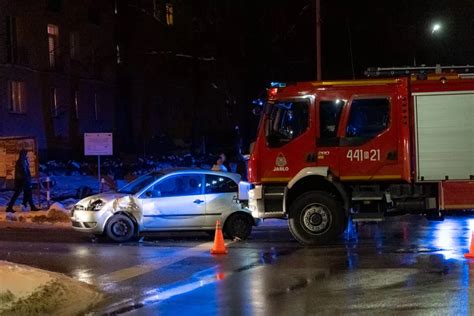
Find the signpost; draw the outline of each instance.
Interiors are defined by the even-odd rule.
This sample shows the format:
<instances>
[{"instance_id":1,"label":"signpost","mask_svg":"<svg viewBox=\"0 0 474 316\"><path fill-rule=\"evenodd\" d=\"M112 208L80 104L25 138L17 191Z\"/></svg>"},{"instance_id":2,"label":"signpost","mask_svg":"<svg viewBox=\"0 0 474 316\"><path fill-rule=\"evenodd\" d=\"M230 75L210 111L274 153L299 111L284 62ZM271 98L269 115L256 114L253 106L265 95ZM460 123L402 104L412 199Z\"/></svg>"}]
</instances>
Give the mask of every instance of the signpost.
<instances>
[{"instance_id":1,"label":"signpost","mask_svg":"<svg viewBox=\"0 0 474 316\"><path fill-rule=\"evenodd\" d=\"M85 156L98 156L98 175L99 187L101 182L100 159L101 156L108 156L113 155L113 133L84 133L84 152Z\"/></svg>"}]
</instances>

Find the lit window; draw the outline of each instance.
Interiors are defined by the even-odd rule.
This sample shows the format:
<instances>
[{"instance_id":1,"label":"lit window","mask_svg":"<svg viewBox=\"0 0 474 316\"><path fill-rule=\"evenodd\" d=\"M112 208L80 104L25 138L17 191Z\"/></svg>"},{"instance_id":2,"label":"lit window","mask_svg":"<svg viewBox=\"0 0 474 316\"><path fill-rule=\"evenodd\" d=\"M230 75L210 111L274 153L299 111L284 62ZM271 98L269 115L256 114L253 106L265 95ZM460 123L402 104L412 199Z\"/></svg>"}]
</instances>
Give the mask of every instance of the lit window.
<instances>
[{"instance_id":1,"label":"lit window","mask_svg":"<svg viewBox=\"0 0 474 316\"><path fill-rule=\"evenodd\" d=\"M24 113L26 110L26 93L25 82L17 81L11 81L10 84L10 100L9 111L13 113Z\"/></svg>"},{"instance_id":2,"label":"lit window","mask_svg":"<svg viewBox=\"0 0 474 316\"><path fill-rule=\"evenodd\" d=\"M48 41L49 57L49 61L50 67L55 67L56 65L56 60L58 52L59 43L58 28L57 26L52 24L48 24L47 30L48 32Z\"/></svg>"},{"instance_id":3,"label":"lit window","mask_svg":"<svg viewBox=\"0 0 474 316\"><path fill-rule=\"evenodd\" d=\"M94 106L95 120L98 120L99 118L98 100L97 93L95 93L94 96Z\"/></svg>"},{"instance_id":4,"label":"lit window","mask_svg":"<svg viewBox=\"0 0 474 316\"><path fill-rule=\"evenodd\" d=\"M173 5L171 3L167 3L166 6L166 22L168 26L172 26L174 24L173 17Z\"/></svg>"},{"instance_id":5,"label":"lit window","mask_svg":"<svg viewBox=\"0 0 474 316\"><path fill-rule=\"evenodd\" d=\"M71 59L78 59L79 49L79 34L76 32L71 32L70 35L70 55Z\"/></svg>"},{"instance_id":6,"label":"lit window","mask_svg":"<svg viewBox=\"0 0 474 316\"><path fill-rule=\"evenodd\" d=\"M75 118L78 119L79 117L79 102L78 91L75 91L74 99L74 103L75 109L74 107L75 113Z\"/></svg>"},{"instance_id":7,"label":"lit window","mask_svg":"<svg viewBox=\"0 0 474 316\"><path fill-rule=\"evenodd\" d=\"M53 88L50 89L50 94L51 110L53 114L53 116L58 116L59 114L59 108L57 100L57 89L53 87Z\"/></svg>"}]
</instances>

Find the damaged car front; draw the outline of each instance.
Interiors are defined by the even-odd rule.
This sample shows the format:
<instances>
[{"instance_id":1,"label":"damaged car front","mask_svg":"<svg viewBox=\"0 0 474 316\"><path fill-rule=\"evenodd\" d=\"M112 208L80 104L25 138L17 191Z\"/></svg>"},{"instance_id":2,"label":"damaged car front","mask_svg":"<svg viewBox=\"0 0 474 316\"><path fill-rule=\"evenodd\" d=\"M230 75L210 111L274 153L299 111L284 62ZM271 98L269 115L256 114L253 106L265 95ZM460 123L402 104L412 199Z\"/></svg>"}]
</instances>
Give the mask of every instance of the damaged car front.
<instances>
[{"instance_id":1,"label":"damaged car front","mask_svg":"<svg viewBox=\"0 0 474 316\"><path fill-rule=\"evenodd\" d=\"M128 239L138 232L138 228L142 220L142 211L137 196L145 189L164 174L158 173L152 173L141 177L125 186L117 192L103 193L91 196L80 200L73 208L71 215L72 228L76 230L97 235L106 235L116 241Z\"/></svg>"}]
</instances>

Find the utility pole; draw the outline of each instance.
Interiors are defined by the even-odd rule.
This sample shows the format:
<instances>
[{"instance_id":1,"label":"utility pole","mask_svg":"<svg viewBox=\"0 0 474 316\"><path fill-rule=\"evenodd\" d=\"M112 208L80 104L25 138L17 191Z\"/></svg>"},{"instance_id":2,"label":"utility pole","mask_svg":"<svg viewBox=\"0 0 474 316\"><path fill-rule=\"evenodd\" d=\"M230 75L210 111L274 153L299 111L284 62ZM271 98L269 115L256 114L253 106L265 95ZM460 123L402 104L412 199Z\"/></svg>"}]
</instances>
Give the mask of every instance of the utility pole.
<instances>
[{"instance_id":1,"label":"utility pole","mask_svg":"<svg viewBox=\"0 0 474 316\"><path fill-rule=\"evenodd\" d=\"M317 72L317 79L318 81L322 80L321 71L321 30L320 9L320 0L316 0L316 42Z\"/></svg>"}]
</instances>

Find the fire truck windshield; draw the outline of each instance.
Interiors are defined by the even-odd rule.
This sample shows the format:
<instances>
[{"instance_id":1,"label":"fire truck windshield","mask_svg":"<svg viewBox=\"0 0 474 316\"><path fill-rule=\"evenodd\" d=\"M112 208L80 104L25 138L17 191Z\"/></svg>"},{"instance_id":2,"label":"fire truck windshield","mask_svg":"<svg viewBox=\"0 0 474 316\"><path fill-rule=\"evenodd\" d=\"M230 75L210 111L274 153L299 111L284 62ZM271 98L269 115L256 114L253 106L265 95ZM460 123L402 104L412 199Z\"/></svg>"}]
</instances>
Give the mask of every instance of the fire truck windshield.
<instances>
[{"instance_id":1,"label":"fire truck windshield","mask_svg":"<svg viewBox=\"0 0 474 316\"><path fill-rule=\"evenodd\" d=\"M266 135L268 147L279 147L291 141L299 136L308 129L309 117L309 100L299 100L297 101L279 101L268 103L267 108L268 118L266 124Z\"/></svg>"}]
</instances>

